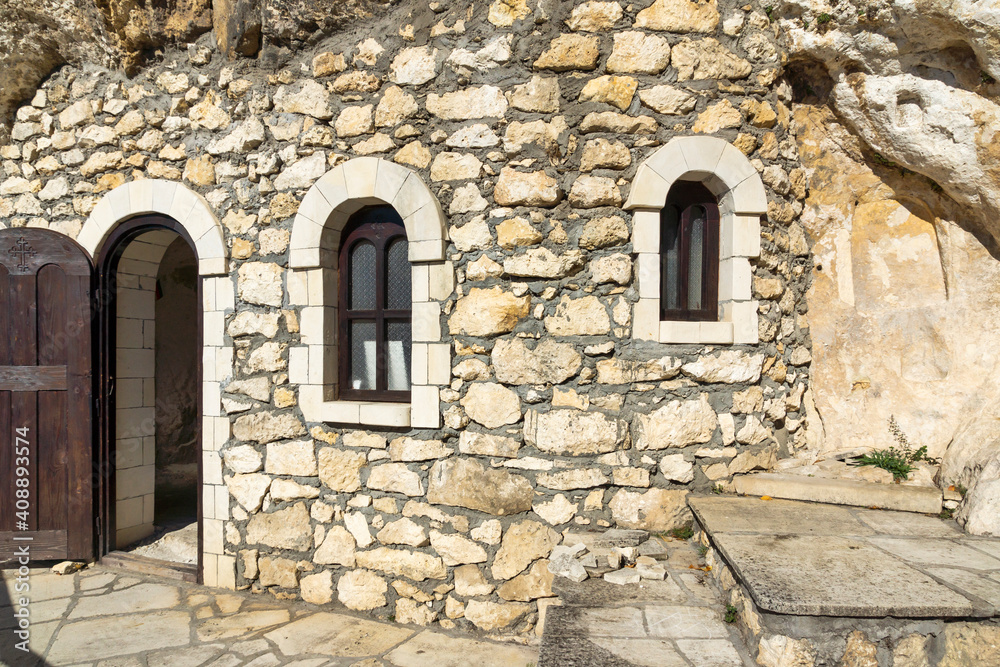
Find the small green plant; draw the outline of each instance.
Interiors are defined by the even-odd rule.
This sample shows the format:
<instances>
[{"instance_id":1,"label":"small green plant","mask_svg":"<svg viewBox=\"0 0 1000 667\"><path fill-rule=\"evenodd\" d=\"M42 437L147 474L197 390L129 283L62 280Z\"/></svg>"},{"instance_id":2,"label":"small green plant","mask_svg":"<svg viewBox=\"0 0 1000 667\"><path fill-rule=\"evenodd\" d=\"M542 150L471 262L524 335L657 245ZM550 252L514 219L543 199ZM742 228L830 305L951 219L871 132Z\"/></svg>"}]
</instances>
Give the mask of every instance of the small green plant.
<instances>
[{"instance_id":1,"label":"small green plant","mask_svg":"<svg viewBox=\"0 0 1000 667\"><path fill-rule=\"evenodd\" d=\"M955 489L963 498L966 496L967 492L967 488L962 484L957 484L955 485Z\"/></svg>"},{"instance_id":2,"label":"small green plant","mask_svg":"<svg viewBox=\"0 0 1000 667\"><path fill-rule=\"evenodd\" d=\"M947 520L952 519L955 511L956 510L947 508L943 508L939 514L939 518L943 520Z\"/></svg>"},{"instance_id":3,"label":"small green plant","mask_svg":"<svg viewBox=\"0 0 1000 667\"><path fill-rule=\"evenodd\" d=\"M984 71L980 71L980 76L982 83L987 85L991 84L996 83L996 79L988 73Z\"/></svg>"},{"instance_id":4,"label":"small green plant","mask_svg":"<svg viewBox=\"0 0 1000 667\"><path fill-rule=\"evenodd\" d=\"M810 24L809 20L804 18L803 19L803 25L804 29L808 29Z\"/></svg>"},{"instance_id":5,"label":"small green plant","mask_svg":"<svg viewBox=\"0 0 1000 667\"><path fill-rule=\"evenodd\" d=\"M686 525L681 527L670 529L669 534L676 539L687 540L694 536L694 531L690 525Z\"/></svg>"},{"instance_id":6,"label":"small green plant","mask_svg":"<svg viewBox=\"0 0 1000 667\"><path fill-rule=\"evenodd\" d=\"M773 14L774 7L770 5L764 8L765 13L769 19L772 17L772 12Z\"/></svg>"},{"instance_id":7,"label":"small green plant","mask_svg":"<svg viewBox=\"0 0 1000 667\"><path fill-rule=\"evenodd\" d=\"M922 460L936 465L937 460L927 456L927 446L922 446L914 451L907 438L892 415L889 417L888 424L890 433L898 444L887 449L875 450L856 459L852 464L858 466L871 466L878 467L892 473L894 479L897 483L908 478L909 473L916 469L914 464Z\"/></svg>"},{"instance_id":8,"label":"small green plant","mask_svg":"<svg viewBox=\"0 0 1000 667\"><path fill-rule=\"evenodd\" d=\"M725 490L725 489L722 484L717 484L713 486L712 491L715 494L723 494Z\"/></svg>"},{"instance_id":9,"label":"small green plant","mask_svg":"<svg viewBox=\"0 0 1000 667\"><path fill-rule=\"evenodd\" d=\"M698 550L698 552L701 557L705 557L708 552L709 548L708 547L703 545L699 545Z\"/></svg>"},{"instance_id":10,"label":"small green plant","mask_svg":"<svg viewBox=\"0 0 1000 667\"><path fill-rule=\"evenodd\" d=\"M817 18L817 23L822 25L828 23L832 20L832 16L827 13L821 13Z\"/></svg>"},{"instance_id":11,"label":"small green plant","mask_svg":"<svg viewBox=\"0 0 1000 667\"><path fill-rule=\"evenodd\" d=\"M874 161L878 164L888 167L895 167L896 163L886 158L876 151L874 154Z\"/></svg>"},{"instance_id":12,"label":"small green plant","mask_svg":"<svg viewBox=\"0 0 1000 667\"><path fill-rule=\"evenodd\" d=\"M731 604L726 604L726 611L724 617L724 621L727 623L734 623L737 617L738 610L735 606Z\"/></svg>"}]
</instances>

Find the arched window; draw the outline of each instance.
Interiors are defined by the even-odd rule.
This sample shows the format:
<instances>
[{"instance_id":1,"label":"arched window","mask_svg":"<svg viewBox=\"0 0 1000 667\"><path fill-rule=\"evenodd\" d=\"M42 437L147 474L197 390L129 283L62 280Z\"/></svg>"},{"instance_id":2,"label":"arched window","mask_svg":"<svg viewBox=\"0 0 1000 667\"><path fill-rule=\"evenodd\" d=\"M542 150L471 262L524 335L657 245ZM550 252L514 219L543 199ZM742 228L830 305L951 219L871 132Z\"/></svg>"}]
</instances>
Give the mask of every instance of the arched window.
<instances>
[{"instance_id":1,"label":"arched window","mask_svg":"<svg viewBox=\"0 0 1000 667\"><path fill-rule=\"evenodd\" d=\"M700 182L680 180L674 183L670 189L665 206L661 209L660 256L660 320L718 321L718 279L720 259L719 246L719 232L720 222L719 209L715 196Z\"/></svg>"},{"instance_id":2,"label":"arched window","mask_svg":"<svg viewBox=\"0 0 1000 667\"><path fill-rule=\"evenodd\" d=\"M408 258L408 245L403 220L391 206L371 206L353 215L342 235L339 259L339 372L340 399L375 401L410 401L412 344L411 325L411 268Z\"/></svg>"}]
</instances>

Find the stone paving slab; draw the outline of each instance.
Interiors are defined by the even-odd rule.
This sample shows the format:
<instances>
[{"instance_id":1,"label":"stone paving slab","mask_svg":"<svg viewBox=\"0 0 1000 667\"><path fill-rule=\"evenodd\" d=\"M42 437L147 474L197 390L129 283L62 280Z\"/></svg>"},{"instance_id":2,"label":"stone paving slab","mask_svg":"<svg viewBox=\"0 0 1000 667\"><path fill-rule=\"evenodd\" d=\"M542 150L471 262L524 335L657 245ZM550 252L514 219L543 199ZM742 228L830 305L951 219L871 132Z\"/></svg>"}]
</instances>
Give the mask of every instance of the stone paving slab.
<instances>
[{"instance_id":1,"label":"stone paving slab","mask_svg":"<svg viewBox=\"0 0 1000 667\"><path fill-rule=\"evenodd\" d=\"M713 496L688 500L695 514L724 559L762 610L782 614L857 617L937 618L984 617L1000 615L996 585L1000 580L1000 540L967 537L954 522L920 514L823 505L814 503L731 496Z\"/></svg>"},{"instance_id":2,"label":"stone paving slab","mask_svg":"<svg viewBox=\"0 0 1000 667\"><path fill-rule=\"evenodd\" d=\"M242 667L527 667L539 661L536 647L487 641L455 633L430 631L420 627L376 621L345 610L333 612L300 602L281 601L268 596L217 590L191 584L94 567L64 577L34 568L30 576L32 603L31 654L15 653L10 641L13 613L10 601L14 584L12 571L0 569L0 666L9 667Z\"/></svg>"},{"instance_id":3,"label":"stone paving slab","mask_svg":"<svg viewBox=\"0 0 1000 667\"><path fill-rule=\"evenodd\" d=\"M876 535L876 531L864 524L846 507L805 503L786 500L762 500L758 498L739 498L732 496L711 496L690 499L689 504L699 518L702 526L709 525L711 531L729 533L796 534L840 536L845 535L857 536Z\"/></svg>"},{"instance_id":4,"label":"stone paving slab","mask_svg":"<svg viewBox=\"0 0 1000 667\"><path fill-rule=\"evenodd\" d=\"M745 583L754 600L762 610L784 614L820 616L873 617L891 616L914 617L965 617L973 615L973 604L969 599L940 584L927 575L858 538L826 536L759 535L717 533L710 536L740 581Z\"/></svg>"}]
</instances>

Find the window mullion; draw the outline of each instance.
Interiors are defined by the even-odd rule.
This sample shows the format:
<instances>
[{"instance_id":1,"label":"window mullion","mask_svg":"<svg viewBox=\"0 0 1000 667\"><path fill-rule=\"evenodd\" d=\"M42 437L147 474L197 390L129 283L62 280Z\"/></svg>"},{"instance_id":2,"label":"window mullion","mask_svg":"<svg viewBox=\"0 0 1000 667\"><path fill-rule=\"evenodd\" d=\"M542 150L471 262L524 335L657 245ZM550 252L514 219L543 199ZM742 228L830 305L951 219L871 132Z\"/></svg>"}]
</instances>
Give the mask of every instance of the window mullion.
<instances>
[{"instance_id":1,"label":"window mullion","mask_svg":"<svg viewBox=\"0 0 1000 667\"><path fill-rule=\"evenodd\" d=\"M386 328L384 315L386 286L385 281L385 242L380 236L375 238L376 244L375 262L376 298L375 311L376 333L376 392L384 392L388 389L387 374L387 362Z\"/></svg>"},{"instance_id":2,"label":"window mullion","mask_svg":"<svg viewBox=\"0 0 1000 667\"><path fill-rule=\"evenodd\" d=\"M690 253L690 208L684 208L679 217L679 231L678 238L679 242L678 257L678 304L681 312L689 312L688 296Z\"/></svg>"}]
</instances>

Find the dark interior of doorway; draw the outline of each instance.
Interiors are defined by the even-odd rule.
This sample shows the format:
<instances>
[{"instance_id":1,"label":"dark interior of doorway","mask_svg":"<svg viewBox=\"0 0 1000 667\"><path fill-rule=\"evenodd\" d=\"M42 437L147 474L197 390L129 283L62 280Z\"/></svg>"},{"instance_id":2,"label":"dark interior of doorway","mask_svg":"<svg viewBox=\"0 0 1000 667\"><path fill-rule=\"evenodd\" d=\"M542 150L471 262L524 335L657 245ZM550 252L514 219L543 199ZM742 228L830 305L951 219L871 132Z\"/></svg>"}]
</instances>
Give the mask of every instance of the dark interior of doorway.
<instances>
[{"instance_id":1,"label":"dark interior of doorway","mask_svg":"<svg viewBox=\"0 0 1000 667\"><path fill-rule=\"evenodd\" d=\"M128 549L131 553L192 565L197 562L198 472L199 441L198 394L198 350L194 344L198 337L198 318L197 259L184 238L179 237L167 247L160 261L155 285L155 392L156 398L155 425L155 481L153 534Z\"/></svg>"},{"instance_id":2,"label":"dark interior of doorway","mask_svg":"<svg viewBox=\"0 0 1000 667\"><path fill-rule=\"evenodd\" d=\"M119 225L109 236L99 262L101 309L101 448L98 456L102 479L99 497L101 512L99 536L101 563L199 582L202 570L201 475L201 295L194 245L182 226L172 219L153 215L133 219ZM142 345L156 355L156 388L155 433L159 436L154 450L146 440L142 465L155 463L155 490L150 503L144 503L144 521L152 523L142 536L132 534L127 545L117 543L117 483L120 440L117 407L131 402L120 390L129 374L119 367L119 319L120 286L124 286L119 270L135 241L153 240L149 232L158 231L161 244L166 230L169 241L156 261L156 271L146 276L154 281L157 315L155 344L145 337ZM136 548L183 532L187 546L188 564L160 553L141 555Z\"/></svg>"}]
</instances>

